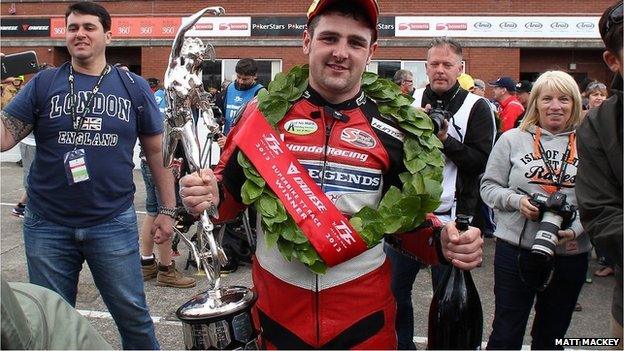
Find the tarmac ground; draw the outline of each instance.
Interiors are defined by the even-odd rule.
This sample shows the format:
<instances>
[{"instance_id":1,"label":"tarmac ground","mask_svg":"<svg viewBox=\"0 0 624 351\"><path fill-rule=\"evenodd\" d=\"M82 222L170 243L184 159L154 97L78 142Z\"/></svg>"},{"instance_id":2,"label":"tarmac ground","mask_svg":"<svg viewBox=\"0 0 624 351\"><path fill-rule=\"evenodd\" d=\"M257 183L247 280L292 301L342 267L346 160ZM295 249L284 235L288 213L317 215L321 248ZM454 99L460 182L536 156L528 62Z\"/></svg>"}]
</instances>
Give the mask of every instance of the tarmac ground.
<instances>
[{"instance_id":1,"label":"tarmac ground","mask_svg":"<svg viewBox=\"0 0 624 351\"><path fill-rule=\"evenodd\" d=\"M21 219L10 215L11 208L17 201L23 192L22 179L22 169L13 162L2 162L0 166L0 233L0 264L2 275L7 281L28 282L28 278L22 233ZM188 251L187 247L180 242L180 256L176 258L176 265L185 275L192 275L198 279L197 287L187 289L181 289L157 286L155 279L144 283L149 307L155 323L157 337L163 349L184 349L182 326L175 314L176 309L196 294L206 290L207 286L204 276L197 276L194 267L184 270ZM613 277L600 278L593 276L593 283L584 285L579 300L583 310L574 314L566 338L604 338L610 336L610 310L614 281ZM86 263L80 278L76 308L92 322L95 327L115 349L121 348L119 336L114 322L110 316L93 281ZM484 320L483 342L486 342L491 330L494 308L494 297L493 292L494 280L493 267L494 239L486 239L484 247L484 264L471 272L480 295L483 308ZM428 270L421 270L414 285L413 296L415 323L415 340L421 349L426 347L427 321L429 306L432 296L431 279ZM241 266L237 271L222 277L222 286L239 285L251 287L250 266ZM140 170L134 170L134 177L136 186L135 205L141 222L144 216L145 192ZM533 316L532 312L528 325L523 344L530 345L530 328ZM593 258L589 265L590 273L600 268ZM597 347L586 347L582 349L608 349Z\"/></svg>"}]
</instances>

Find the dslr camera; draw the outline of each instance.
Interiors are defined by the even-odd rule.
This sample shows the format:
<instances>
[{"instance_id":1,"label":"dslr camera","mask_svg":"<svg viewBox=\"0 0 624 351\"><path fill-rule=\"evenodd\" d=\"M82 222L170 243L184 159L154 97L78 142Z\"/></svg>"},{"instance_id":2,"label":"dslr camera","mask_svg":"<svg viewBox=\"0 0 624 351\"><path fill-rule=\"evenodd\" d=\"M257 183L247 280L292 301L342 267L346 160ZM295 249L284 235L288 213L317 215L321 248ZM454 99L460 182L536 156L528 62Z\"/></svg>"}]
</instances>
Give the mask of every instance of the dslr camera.
<instances>
[{"instance_id":1,"label":"dslr camera","mask_svg":"<svg viewBox=\"0 0 624 351\"><path fill-rule=\"evenodd\" d=\"M434 129L434 134L437 134L442 127L444 119L445 120L449 120L452 118L452 114L448 111L442 108L438 107L433 109L429 110L428 114L431 119L433 123Z\"/></svg>"},{"instance_id":2,"label":"dslr camera","mask_svg":"<svg viewBox=\"0 0 624 351\"><path fill-rule=\"evenodd\" d=\"M531 194L529 201L539 209L540 216L540 220L539 228L535 236L534 242L531 248L531 254L545 261L549 260L554 256L555 248L558 243L558 231L562 228L568 228L576 216L576 207L567 203L565 194L558 191L547 196L542 194L536 193Z\"/></svg>"}]
</instances>

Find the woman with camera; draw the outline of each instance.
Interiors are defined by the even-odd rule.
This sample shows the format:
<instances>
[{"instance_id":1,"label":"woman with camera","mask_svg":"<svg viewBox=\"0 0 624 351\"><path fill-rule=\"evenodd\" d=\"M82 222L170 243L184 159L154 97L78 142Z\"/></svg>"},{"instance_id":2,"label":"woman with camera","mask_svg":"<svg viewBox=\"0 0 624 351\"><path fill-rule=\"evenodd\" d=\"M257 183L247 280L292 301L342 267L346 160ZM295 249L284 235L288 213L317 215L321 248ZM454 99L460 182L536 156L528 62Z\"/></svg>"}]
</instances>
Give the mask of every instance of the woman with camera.
<instances>
[{"instance_id":1,"label":"woman with camera","mask_svg":"<svg viewBox=\"0 0 624 351\"><path fill-rule=\"evenodd\" d=\"M576 211L575 182L578 163L575 140L575 130L581 119L581 96L574 79L563 71L549 71L541 75L534 84L525 115L520 127L504 133L493 148L481 184L481 195L485 203L495 210L497 221L495 259L495 314L492 333L489 339L487 349L520 349L531 309L535 301L535 317L531 332L531 349L562 349L555 345L555 339L565 337L577 299L585 279L590 242L582 227Z\"/></svg>"}]
</instances>

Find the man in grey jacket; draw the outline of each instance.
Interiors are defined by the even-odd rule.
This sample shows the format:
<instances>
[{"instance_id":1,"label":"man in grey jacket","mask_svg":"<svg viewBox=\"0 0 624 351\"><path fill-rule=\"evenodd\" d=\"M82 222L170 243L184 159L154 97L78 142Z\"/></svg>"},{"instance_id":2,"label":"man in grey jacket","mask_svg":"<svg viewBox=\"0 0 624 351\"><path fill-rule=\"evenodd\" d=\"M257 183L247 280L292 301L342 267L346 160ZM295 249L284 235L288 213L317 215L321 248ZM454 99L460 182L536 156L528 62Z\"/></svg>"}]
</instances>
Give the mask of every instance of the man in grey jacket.
<instances>
[{"instance_id":1,"label":"man in grey jacket","mask_svg":"<svg viewBox=\"0 0 624 351\"><path fill-rule=\"evenodd\" d=\"M598 108L590 110L586 119L578 129L577 147L580 161L576 189L581 220L594 245L612 258L616 267L616 285L614 291L612 308L613 326L612 330L613 336L622 339L623 332L622 325L622 280L623 212L622 191L623 135L622 120L623 110L622 106L623 42L623 27L622 23L623 9L622 1L618 0L615 4L607 9L602 16L599 23L599 30L606 47L603 57L605 62L616 75L612 83L611 90L613 95Z\"/></svg>"}]
</instances>

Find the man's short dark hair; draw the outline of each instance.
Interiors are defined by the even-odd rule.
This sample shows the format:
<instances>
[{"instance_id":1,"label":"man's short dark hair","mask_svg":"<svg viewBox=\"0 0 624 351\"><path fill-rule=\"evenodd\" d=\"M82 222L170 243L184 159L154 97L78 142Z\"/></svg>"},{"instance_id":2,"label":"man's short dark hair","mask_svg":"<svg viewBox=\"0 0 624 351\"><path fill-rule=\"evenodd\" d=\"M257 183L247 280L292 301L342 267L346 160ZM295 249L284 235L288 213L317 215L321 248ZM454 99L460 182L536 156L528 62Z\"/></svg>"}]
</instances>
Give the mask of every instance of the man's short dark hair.
<instances>
[{"instance_id":1,"label":"man's short dark hair","mask_svg":"<svg viewBox=\"0 0 624 351\"><path fill-rule=\"evenodd\" d=\"M67 21L68 16L73 13L85 15L92 15L98 17L102 25L105 32L109 31L111 27L111 19L110 15L106 9L102 6L96 3L89 1L82 2L78 2L73 4L68 7L65 13L65 20Z\"/></svg>"},{"instance_id":2,"label":"man's short dark hair","mask_svg":"<svg viewBox=\"0 0 624 351\"><path fill-rule=\"evenodd\" d=\"M622 21L623 11L623 2L619 0L605 10L599 21L599 31L602 39L608 51L612 52L618 56L623 47L623 25Z\"/></svg>"},{"instance_id":3,"label":"man's short dark hair","mask_svg":"<svg viewBox=\"0 0 624 351\"><path fill-rule=\"evenodd\" d=\"M250 58L246 58L239 60L235 68L235 72L240 75L251 76L255 76L257 73L258 69L257 64L255 60Z\"/></svg>"},{"instance_id":4,"label":"man's short dark hair","mask_svg":"<svg viewBox=\"0 0 624 351\"><path fill-rule=\"evenodd\" d=\"M328 6L323 13L318 16L314 17L307 26L307 30L312 37L315 29L319 22L322 15L332 12L336 12L344 16L351 17L357 21L364 20L368 25L371 29L371 45L377 40L376 35L376 31L372 29L372 20L369 18L364 9L357 5L357 3L353 1L345 0L347 1L338 1Z\"/></svg>"},{"instance_id":5,"label":"man's short dark hair","mask_svg":"<svg viewBox=\"0 0 624 351\"><path fill-rule=\"evenodd\" d=\"M449 37L436 37L432 39L429 45L429 49L436 47L447 47L458 56L461 62L463 55L462 51L462 47L460 43Z\"/></svg>"}]
</instances>

